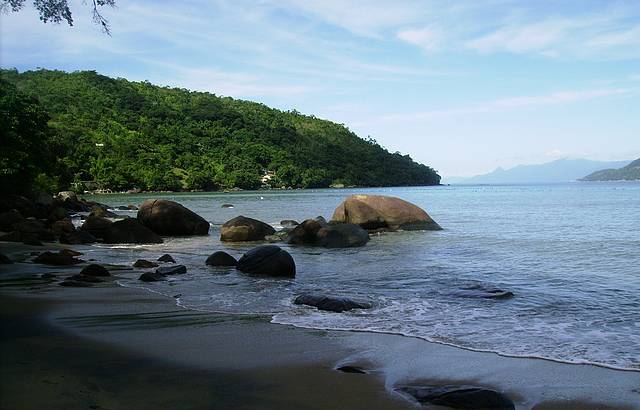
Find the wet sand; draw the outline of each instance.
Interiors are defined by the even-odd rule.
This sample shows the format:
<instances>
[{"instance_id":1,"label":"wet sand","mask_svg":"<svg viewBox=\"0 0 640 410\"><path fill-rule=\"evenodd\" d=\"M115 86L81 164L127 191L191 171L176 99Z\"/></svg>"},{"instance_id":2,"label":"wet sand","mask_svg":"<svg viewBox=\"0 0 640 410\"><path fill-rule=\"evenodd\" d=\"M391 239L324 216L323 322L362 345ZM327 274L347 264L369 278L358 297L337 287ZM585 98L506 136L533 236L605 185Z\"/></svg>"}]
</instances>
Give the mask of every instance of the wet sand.
<instances>
[{"instance_id":1,"label":"wet sand","mask_svg":"<svg viewBox=\"0 0 640 410\"><path fill-rule=\"evenodd\" d=\"M4 409L43 408L75 409L166 408L258 408L263 409L302 408L389 409L416 408L417 404L394 390L399 385L418 382L431 385L462 384L491 388L505 393L522 409L640 409L640 372L620 371L589 365L571 365L546 360L504 357L491 353L480 353L396 335L304 329L269 323L269 317L250 315L233 315L198 312L179 308L172 299L140 289L122 288L114 282L92 288L65 288L57 285L58 278L47 280L37 279L43 268L36 265L17 264L12 268L2 267L2 279L8 270L37 272L28 277L1 281L0 407ZM369 374L343 373L334 369L346 364L362 366ZM75 266L62 273L61 277L81 269Z\"/></svg>"}]
</instances>

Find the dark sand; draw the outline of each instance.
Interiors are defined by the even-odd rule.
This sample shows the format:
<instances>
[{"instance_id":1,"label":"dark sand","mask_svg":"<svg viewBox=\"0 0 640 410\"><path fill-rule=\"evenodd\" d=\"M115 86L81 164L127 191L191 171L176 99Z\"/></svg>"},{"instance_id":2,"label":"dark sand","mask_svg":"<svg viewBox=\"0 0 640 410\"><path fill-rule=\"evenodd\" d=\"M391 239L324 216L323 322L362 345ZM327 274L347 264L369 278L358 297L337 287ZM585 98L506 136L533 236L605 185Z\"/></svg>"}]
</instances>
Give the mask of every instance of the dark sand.
<instances>
[{"instance_id":1,"label":"dark sand","mask_svg":"<svg viewBox=\"0 0 640 410\"><path fill-rule=\"evenodd\" d=\"M504 357L491 353L480 353L396 335L302 329L269 323L269 317L195 312L177 307L173 299L140 289L123 288L113 282L93 288L67 288L56 285L59 278L48 281L34 278L47 269L31 264L17 264L0 268L0 311L1 315L0 364L0 409L144 409L175 408L179 409L240 408L278 409L386 409L417 408L415 403L393 390L404 383L447 384L470 384L499 390L508 395L520 409L640 409L640 372L620 371L589 365L569 365L546 360ZM365 375L338 372L335 367L347 364L361 366L369 372ZM8 271L29 271L31 279L9 279ZM79 266L62 275L78 271Z\"/></svg>"}]
</instances>

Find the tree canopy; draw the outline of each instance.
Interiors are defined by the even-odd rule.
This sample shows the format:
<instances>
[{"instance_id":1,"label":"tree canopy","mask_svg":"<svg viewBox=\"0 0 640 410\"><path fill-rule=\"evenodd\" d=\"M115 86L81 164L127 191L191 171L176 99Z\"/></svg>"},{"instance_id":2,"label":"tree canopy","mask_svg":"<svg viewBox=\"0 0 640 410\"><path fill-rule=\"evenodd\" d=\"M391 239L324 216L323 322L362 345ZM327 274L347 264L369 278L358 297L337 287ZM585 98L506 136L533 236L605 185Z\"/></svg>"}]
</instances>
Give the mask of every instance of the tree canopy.
<instances>
[{"instance_id":1,"label":"tree canopy","mask_svg":"<svg viewBox=\"0 0 640 410\"><path fill-rule=\"evenodd\" d=\"M59 23L65 20L69 26L73 26L73 20L72 13L68 4L68 0L33 0L33 7L38 11L40 20L44 23L50 22ZM109 23L100 12L100 8L106 6L115 7L115 0L91 0L90 2L92 9L92 16L93 20L106 34L110 33ZM0 0L0 11L5 12L18 12L24 8L26 0Z\"/></svg>"},{"instance_id":2,"label":"tree canopy","mask_svg":"<svg viewBox=\"0 0 640 410\"><path fill-rule=\"evenodd\" d=\"M414 162L409 156L389 152L372 139L361 139L343 125L301 114L296 111L280 111L258 103L181 89L155 86L147 82L134 82L100 75L93 71L67 73L62 71L42 70L20 73L16 70L2 70L2 96L16 95L15 101L30 101L36 130L23 131L20 138L28 138L40 148L45 146L55 158L46 171L61 189L82 181L94 181L102 189L121 190L136 188L144 190L216 190L230 188L256 189L262 185L261 177L269 170L274 174L268 182L271 187L316 188L339 184L359 186L437 185L441 177L430 167ZM9 101L6 109L14 116L22 109L20 104ZM27 154L37 152L29 148Z\"/></svg>"}]
</instances>

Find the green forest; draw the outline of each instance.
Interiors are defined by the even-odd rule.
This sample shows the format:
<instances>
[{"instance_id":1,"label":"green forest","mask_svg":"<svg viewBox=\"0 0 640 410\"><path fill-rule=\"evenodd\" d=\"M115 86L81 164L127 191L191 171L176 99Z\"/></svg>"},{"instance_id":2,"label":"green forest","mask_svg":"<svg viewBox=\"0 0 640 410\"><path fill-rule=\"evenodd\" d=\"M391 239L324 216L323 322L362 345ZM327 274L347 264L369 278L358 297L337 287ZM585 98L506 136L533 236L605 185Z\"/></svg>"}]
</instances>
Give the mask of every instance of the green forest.
<instances>
[{"instance_id":1,"label":"green forest","mask_svg":"<svg viewBox=\"0 0 640 410\"><path fill-rule=\"evenodd\" d=\"M42 70L22 72L2 69L0 83L0 126L1 130L0 179L2 193L35 190L87 189L87 185L117 191L136 189L151 191L216 190L236 188L253 189L262 187L261 177L269 170L275 174L267 184L274 188L319 188L339 184L347 186L391 186L434 185L440 183L440 177L432 168L415 162L407 155L389 152L372 139L361 139L343 125L296 112L273 109L263 104L182 89L156 86L148 82L135 82L107 77L92 71L72 72Z\"/></svg>"}]
</instances>

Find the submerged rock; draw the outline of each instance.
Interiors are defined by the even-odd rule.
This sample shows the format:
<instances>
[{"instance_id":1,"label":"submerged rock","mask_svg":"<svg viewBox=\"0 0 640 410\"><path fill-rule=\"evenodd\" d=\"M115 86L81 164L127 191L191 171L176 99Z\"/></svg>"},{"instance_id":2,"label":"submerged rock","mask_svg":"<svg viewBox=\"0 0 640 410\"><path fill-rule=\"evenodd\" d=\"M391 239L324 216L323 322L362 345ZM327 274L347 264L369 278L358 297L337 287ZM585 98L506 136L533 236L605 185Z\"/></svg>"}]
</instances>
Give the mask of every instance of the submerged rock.
<instances>
[{"instance_id":1,"label":"submerged rock","mask_svg":"<svg viewBox=\"0 0 640 410\"><path fill-rule=\"evenodd\" d=\"M337 222L354 223L368 230L385 229L398 230L438 230L442 229L424 210L413 204L396 197L373 195L352 195L340 204L333 214L332 220Z\"/></svg>"},{"instance_id":2,"label":"submerged rock","mask_svg":"<svg viewBox=\"0 0 640 410\"><path fill-rule=\"evenodd\" d=\"M210 255L206 260L206 265L213 266L236 266L238 262L234 257L223 251L217 251Z\"/></svg>"},{"instance_id":3,"label":"submerged rock","mask_svg":"<svg viewBox=\"0 0 640 410\"><path fill-rule=\"evenodd\" d=\"M165 275L157 273L158 272L146 272L140 275L139 279L140 281L151 282L153 282L165 280Z\"/></svg>"},{"instance_id":4,"label":"submerged rock","mask_svg":"<svg viewBox=\"0 0 640 410\"><path fill-rule=\"evenodd\" d=\"M320 229L317 233L317 245L329 248L336 248L357 247L364 246L370 239L368 232L358 225L349 223L341 223L339 224L331 224Z\"/></svg>"},{"instance_id":5,"label":"submerged rock","mask_svg":"<svg viewBox=\"0 0 640 410\"><path fill-rule=\"evenodd\" d=\"M494 288L488 288L480 285L472 286L471 287L463 288L453 293L457 296L469 298L501 299L508 299L514 297L514 294L510 291L505 291L500 289Z\"/></svg>"},{"instance_id":6,"label":"submerged rock","mask_svg":"<svg viewBox=\"0 0 640 410\"><path fill-rule=\"evenodd\" d=\"M174 258L169 254L165 254L158 258L158 261L170 263L174 263L176 262Z\"/></svg>"},{"instance_id":7,"label":"submerged rock","mask_svg":"<svg viewBox=\"0 0 640 410\"><path fill-rule=\"evenodd\" d=\"M296 271L295 262L289 253L275 245L265 245L254 248L243 255L238 262L236 268L242 272L250 274L263 275L279 277L295 277Z\"/></svg>"},{"instance_id":8,"label":"submerged rock","mask_svg":"<svg viewBox=\"0 0 640 410\"><path fill-rule=\"evenodd\" d=\"M515 405L508 397L501 393L495 391L477 387L457 386L429 386L411 385L397 388L396 390L406 393L413 397L422 404L428 404L440 406L445 406L457 409L480 410L515 410Z\"/></svg>"},{"instance_id":9,"label":"submerged rock","mask_svg":"<svg viewBox=\"0 0 640 410\"><path fill-rule=\"evenodd\" d=\"M183 274L187 273L187 269L186 266L182 265L176 265L174 266L160 267L156 269L156 273L161 275L165 275Z\"/></svg>"},{"instance_id":10,"label":"submerged rock","mask_svg":"<svg viewBox=\"0 0 640 410\"><path fill-rule=\"evenodd\" d=\"M160 236L148 228L144 226L134 218L128 218L112 223L103 233L103 241L106 243L162 243L163 241Z\"/></svg>"},{"instance_id":11,"label":"submerged rock","mask_svg":"<svg viewBox=\"0 0 640 410\"><path fill-rule=\"evenodd\" d=\"M96 264L90 264L82 269L80 273L80 275L90 276L95 277L102 277L111 276L108 270L104 267L100 265Z\"/></svg>"},{"instance_id":12,"label":"submerged rock","mask_svg":"<svg viewBox=\"0 0 640 410\"><path fill-rule=\"evenodd\" d=\"M159 264L154 262L142 259L138 259L133 263L133 267L140 268L152 268L157 267L160 265Z\"/></svg>"},{"instance_id":13,"label":"submerged rock","mask_svg":"<svg viewBox=\"0 0 640 410\"><path fill-rule=\"evenodd\" d=\"M313 306L320 310L330 311L338 313L355 309L369 309L373 306L369 303L356 301L347 298L339 297L334 297L317 294L302 294L294 299L294 304Z\"/></svg>"},{"instance_id":14,"label":"submerged rock","mask_svg":"<svg viewBox=\"0 0 640 410\"><path fill-rule=\"evenodd\" d=\"M267 235L271 235L276 232L273 227L261 221L243 216L238 216L226 222L221 229L221 241L232 242L255 241L259 241L264 240Z\"/></svg>"},{"instance_id":15,"label":"submerged rock","mask_svg":"<svg viewBox=\"0 0 640 410\"><path fill-rule=\"evenodd\" d=\"M178 236L201 235L207 235L209 231L210 225L206 220L189 209L176 202L162 199L151 199L143 202L140 206L137 215L138 220L145 226L160 235Z\"/></svg>"}]
</instances>

